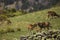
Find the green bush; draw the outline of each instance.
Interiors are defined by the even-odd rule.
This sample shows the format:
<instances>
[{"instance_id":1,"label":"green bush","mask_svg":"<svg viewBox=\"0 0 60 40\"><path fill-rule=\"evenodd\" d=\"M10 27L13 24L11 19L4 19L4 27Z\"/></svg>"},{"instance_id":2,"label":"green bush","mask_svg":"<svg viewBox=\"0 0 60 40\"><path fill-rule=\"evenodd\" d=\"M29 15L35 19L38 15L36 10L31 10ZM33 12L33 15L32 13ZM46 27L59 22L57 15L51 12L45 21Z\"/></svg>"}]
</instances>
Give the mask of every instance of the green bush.
<instances>
[{"instance_id":1,"label":"green bush","mask_svg":"<svg viewBox=\"0 0 60 40\"><path fill-rule=\"evenodd\" d=\"M16 9L13 8L13 9L10 10L14 13L15 11L16 13Z\"/></svg>"},{"instance_id":2,"label":"green bush","mask_svg":"<svg viewBox=\"0 0 60 40\"><path fill-rule=\"evenodd\" d=\"M12 8L13 9L9 9L5 10L7 11L7 15L6 13L7 17L12 17L17 16L13 13L16 13L16 9Z\"/></svg>"},{"instance_id":3,"label":"green bush","mask_svg":"<svg viewBox=\"0 0 60 40\"><path fill-rule=\"evenodd\" d=\"M17 28L17 31L21 31L21 29L19 28Z\"/></svg>"},{"instance_id":4,"label":"green bush","mask_svg":"<svg viewBox=\"0 0 60 40\"><path fill-rule=\"evenodd\" d=\"M0 14L0 21L3 21L4 19L4 21L8 19L7 16L2 14L1 16Z\"/></svg>"},{"instance_id":5,"label":"green bush","mask_svg":"<svg viewBox=\"0 0 60 40\"><path fill-rule=\"evenodd\" d=\"M15 32L14 29L11 28L7 28L7 32Z\"/></svg>"},{"instance_id":6,"label":"green bush","mask_svg":"<svg viewBox=\"0 0 60 40\"><path fill-rule=\"evenodd\" d=\"M0 31L1 34L7 33L6 29L3 29L1 30Z\"/></svg>"}]
</instances>

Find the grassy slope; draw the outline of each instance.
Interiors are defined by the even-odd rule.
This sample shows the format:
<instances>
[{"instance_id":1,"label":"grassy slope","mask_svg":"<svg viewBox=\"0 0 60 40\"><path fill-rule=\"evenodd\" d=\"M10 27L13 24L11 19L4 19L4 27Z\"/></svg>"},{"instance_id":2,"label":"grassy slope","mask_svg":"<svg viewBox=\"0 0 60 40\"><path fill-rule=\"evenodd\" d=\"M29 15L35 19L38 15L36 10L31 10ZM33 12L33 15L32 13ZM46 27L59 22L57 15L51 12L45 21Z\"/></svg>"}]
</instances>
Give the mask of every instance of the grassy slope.
<instances>
[{"instance_id":1,"label":"grassy slope","mask_svg":"<svg viewBox=\"0 0 60 40\"><path fill-rule=\"evenodd\" d=\"M47 11L51 10L57 12L55 13L60 14L60 7L51 7L53 8L43 10L42 12L42 10L40 11L35 12L24 15L11 18L9 18L12 22L12 24L10 25L4 25L0 27L0 31L2 29L14 28L12 29L21 28L22 31L13 33L9 33L3 34L1 35L0 33L0 40L4 39L9 40L15 40L16 37L18 40L19 40L20 35L24 35L28 32L27 27L28 24L33 23L41 22L42 21L50 21L53 27L53 29L60 29L60 18L49 20L48 20L47 15Z\"/></svg>"}]
</instances>

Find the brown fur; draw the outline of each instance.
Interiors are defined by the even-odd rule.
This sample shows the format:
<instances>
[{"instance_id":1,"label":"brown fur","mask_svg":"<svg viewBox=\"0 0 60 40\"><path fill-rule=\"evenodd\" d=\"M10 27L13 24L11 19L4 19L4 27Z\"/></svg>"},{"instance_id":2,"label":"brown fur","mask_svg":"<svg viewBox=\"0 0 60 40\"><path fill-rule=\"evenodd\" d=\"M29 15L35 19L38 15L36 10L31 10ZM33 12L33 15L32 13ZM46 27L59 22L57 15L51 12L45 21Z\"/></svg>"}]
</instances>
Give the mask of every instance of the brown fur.
<instances>
[{"instance_id":1,"label":"brown fur","mask_svg":"<svg viewBox=\"0 0 60 40\"><path fill-rule=\"evenodd\" d=\"M52 18L56 16L56 17L60 17L60 14L59 16L56 12L52 11L48 11L48 19L51 15Z\"/></svg>"},{"instance_id":2,"label":"brown fur","mask_svg":"<svg viewBox=\"0 0 60 40\"><path fill-rule=\"evenodd\" d=\"M29 24L28 29L29 30L31 31L32 30L38 25L36 24Z\"/></svg>"},{"instance_id":3,"label":"brown fur","mask_svg":"<svg viewBox=\"0 0 60 40\"><path fill-rule=\"evenodd\" d=\"M43 23L38 23L38 25L41 29L44 28L45 30L45 28L49 29L50 25L50 22L41 22Z\"/></svg>"}]
</instances>

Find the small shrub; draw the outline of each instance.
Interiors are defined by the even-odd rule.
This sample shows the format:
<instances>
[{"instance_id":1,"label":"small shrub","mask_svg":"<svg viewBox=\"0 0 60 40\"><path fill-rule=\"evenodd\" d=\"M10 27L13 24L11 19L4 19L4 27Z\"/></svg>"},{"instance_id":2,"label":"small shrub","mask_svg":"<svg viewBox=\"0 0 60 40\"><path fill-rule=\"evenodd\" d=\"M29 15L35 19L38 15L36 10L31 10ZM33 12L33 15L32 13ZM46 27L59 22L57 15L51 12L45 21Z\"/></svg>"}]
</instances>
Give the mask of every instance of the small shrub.
<instances>
[{"instance_id":1,"label":"small shrub","mask_svg":"<svg viewBox=\"0 0 60 40\"><path fill-rule=\"evenodd\" d=\"M12 22L9 20L7 20L7 24L11 24Z\"/></svg>"},{"instance_id":2,"label":"small shrub","mask_svg":"<svg viewBox=\"0 0 60 40\"><path fill-rule=\"evenodd\" d=\"M21 31L21 29L19 28L17 28L17 31Z\"/></svg>"},{"instance_id":3,"label":"small shrub","mask_svg":"<svg viewBox=\"0 0 60 40\"><path fill-rule=\"evenodd\" d=\"M15 11L16 13L16 9L13 8L13 9L10 10L14 13Z\"/></svg>"},{"instance_id":4,"label":"small shrub","mask_svg":"<svg viewBox=\"0 0 60 40\"><path fill-rule=\"evenodd\" d=\"M0 31L1 34L7 33L8 32L4 29L3 29L1 30Z\"/></svg>"},{"instance_id":5,"label":"small shrub","mask_svg":"<svg viewBox=\"0 0 60 40\"><path fill-rule=\"evenodd\" d=\"M9 14L9 15L6 16L8 17L12 17L17 16L13 14Z\"/></svg>"},{"instance_id":6,"label":"small shrub","mask_svg":"<svg viewBox=\"0 0 60 40\"><path fill-rule=\"evenodd\" d=\"M7 20L7 16L5 15L0 15L0 19L1 21L4 20L4 21Z\"/></svg>"},{"instance_id":7,"label":"small shrub","mask_svg":"<svg viewBox=\"0 0 60 40\"><path fill-rule=\"evenodd\" d=\"M14 29L10 28L9 29L8 27L7 32L15 32Z\"/></svg>"},{"instance_id":8,"label":"small shrub","mask_svg":"<svg viewBox=\"0 0 60 40\"><path fill-rule=\"evenodd\" d=\"M0 33L3 34L4 32L4 30L0 30Z\"/></svg>"}]
</instances>

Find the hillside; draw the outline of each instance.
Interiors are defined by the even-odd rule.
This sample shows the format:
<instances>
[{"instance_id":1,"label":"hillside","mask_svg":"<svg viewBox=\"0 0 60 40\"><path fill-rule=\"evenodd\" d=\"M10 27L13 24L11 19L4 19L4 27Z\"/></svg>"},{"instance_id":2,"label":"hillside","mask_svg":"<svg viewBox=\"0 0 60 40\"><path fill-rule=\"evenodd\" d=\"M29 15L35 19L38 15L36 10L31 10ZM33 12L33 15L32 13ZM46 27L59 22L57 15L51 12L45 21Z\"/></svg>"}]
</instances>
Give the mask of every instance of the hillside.
<instances>
[{"instance_id":1,"label":"hillside","mask_svg":"<svg viewBox=\"0 0 60 40\"><path fill-rule=\"evenodd\" d=\"M23 15L15 17L9 18L12 22L12 24L10 25L5 25L7 24L0 25L0 31L3 31L1 30L6 31L8 31L6 30L10 28L15 30L15 32L6 33L2 34L0 34L0 40L6 39L7 40L13 40L18 39L19 40L21 34L22 35L27 35L29 32L27 29L28 24L32 23L31 24L39 22L44 22L49 21L50 22L52 26L52 30L58 30L59 29L60 31L60 18L58 18L50 20L47 18L47 13L49 10L54 11L58 14L60 15L60 6L56 7L58 6L54 7L52 7L52 8L38 11L31 13L30 13ZM16 28L21 28L21 31L16 31Z\"/></svg>"}]
</instances>

